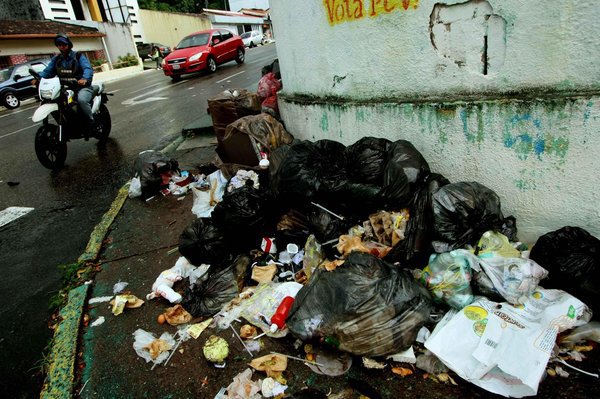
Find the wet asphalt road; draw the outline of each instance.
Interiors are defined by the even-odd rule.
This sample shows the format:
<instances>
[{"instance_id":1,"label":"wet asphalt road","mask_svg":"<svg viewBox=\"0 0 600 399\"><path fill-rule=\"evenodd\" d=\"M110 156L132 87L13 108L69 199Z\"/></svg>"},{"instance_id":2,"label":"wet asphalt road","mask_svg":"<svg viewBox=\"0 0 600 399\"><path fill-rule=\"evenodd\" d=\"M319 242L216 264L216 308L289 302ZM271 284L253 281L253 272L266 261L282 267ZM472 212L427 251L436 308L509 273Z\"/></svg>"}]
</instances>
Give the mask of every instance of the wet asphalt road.
<instances>
[{"instance_id":1,"label":"wet asphalt road","mask_svg":"<svg viewBox=\"0 0 600 399\"><path fill-rule=\"evenodd\" d=\"M0 211L10 207L34 207L30 213L0 228L0 290L3 294L0 309L0 396L14 398L37 397L42 383L40 368L43 351L53 333L46 327L49 316L48 301L62 286L57 265L75 262L86 246L91 232L111 204L119 189L129 178L136 155L142 150L163 148L179 136L182 128L202 116L207 110L207 99L227 88L244 88L255 91L262 67L277 58L275 44L247 50L245 63L239 67L234 61L223 65L212 75L194 75L174 84L159 71L151 70L130 78L106 84L107 91L114 93L108 104L113 124L110 140L105 147L99 147L93 139L89 141L77 140L69 143L66 167L58 172L51 172L38 163L33 149L34 135L38 127L30 119L38 104L32 101L11 112L0 107Z\"/></svg>"}]
</instances>

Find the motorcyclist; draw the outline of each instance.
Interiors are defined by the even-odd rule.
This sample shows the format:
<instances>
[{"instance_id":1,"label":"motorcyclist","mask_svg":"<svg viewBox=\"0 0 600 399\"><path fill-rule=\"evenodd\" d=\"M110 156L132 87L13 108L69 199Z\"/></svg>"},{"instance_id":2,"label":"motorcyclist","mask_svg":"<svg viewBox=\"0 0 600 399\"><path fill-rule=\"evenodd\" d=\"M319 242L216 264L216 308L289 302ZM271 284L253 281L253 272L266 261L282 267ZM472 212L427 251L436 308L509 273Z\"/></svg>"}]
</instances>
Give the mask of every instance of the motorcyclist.
<instances>
[{"instance_id":1,"label":"motorcyclist","mask_svg":"<svg viewBox=\"0 0 600 399\"><path fill-rule=\"evenodd\" d=\"M93 69L87 57L82 53L77 53L72 50L73 44L67 34L59 33L55 37L54 42L60 53L52 58L48 65L39 75L44 78L51 78L57 75L60 79L62 84L68 85L76 94L80 112L84 115L88 123L88 128L91 132L96 126L92 112L91 105L91 101L94 95L94 90L91 85L93 74ZM37 83L34 78L33 85Z\"/></svg>"}]
</instances>

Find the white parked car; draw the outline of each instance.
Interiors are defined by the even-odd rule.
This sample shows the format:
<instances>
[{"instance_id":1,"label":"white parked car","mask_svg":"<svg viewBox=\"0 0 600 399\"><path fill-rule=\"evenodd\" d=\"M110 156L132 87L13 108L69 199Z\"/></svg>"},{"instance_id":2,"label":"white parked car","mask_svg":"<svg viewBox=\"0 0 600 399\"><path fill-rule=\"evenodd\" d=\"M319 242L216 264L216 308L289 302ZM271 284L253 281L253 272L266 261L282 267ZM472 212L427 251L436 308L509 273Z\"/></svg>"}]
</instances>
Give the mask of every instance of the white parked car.
<instances>
[{"instance_id":1,"label":"white parked car","mask_svg":"<svg viewBox=\"0 0 600 399\"><path fill-rule=\"evenodd\" d=\"M256 46L259 44L264 44L264 38L262 33L258 31L250 31L244 33L240 35L242 39L245 46L251 48Z\"/></svg>"}]
</instances>

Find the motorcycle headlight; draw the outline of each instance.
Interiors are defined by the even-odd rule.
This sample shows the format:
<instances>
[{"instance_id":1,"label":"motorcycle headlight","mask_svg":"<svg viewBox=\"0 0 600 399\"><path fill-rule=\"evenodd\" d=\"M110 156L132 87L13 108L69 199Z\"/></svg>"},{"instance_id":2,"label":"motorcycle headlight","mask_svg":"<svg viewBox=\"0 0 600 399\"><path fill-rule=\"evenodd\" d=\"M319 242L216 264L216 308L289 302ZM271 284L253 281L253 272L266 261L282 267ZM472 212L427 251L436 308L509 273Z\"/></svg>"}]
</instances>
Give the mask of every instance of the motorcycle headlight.
<instances>
[{"instance_id":1,"label":"motorcycle headlight","mask_svg":"<svg viewBox=\"0 0 600 399\"><path fill-rule=\"evenodd\" d=\"M188 61L193 62L199 60L204 53L205 52L201 52L196 54L195 54L190 57L189 57Z\"/></svg>"},{"instance_id":2,"label":"motorcycle headlight","mask_svg":"<svg viewBox=\"0 0 600 399\"><path fill-rule=\"evenodd\" d=\"M43 99L51 100L52 99L53 91L51 90L40 90L40 97Z\"/></svg>"}]
</instances>

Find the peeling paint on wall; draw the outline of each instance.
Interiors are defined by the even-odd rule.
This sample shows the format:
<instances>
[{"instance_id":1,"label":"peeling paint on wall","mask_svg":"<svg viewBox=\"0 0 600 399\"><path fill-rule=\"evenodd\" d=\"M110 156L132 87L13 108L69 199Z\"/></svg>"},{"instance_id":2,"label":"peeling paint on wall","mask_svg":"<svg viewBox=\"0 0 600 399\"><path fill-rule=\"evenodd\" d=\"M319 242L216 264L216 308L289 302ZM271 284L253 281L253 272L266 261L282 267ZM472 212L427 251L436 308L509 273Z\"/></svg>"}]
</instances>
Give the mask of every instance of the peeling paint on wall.
<instances>
[{"instance_id":1,"label":"peeling paint on wall","mask_svg":"<svg viewBox=\"0 0 600 399\"><path fill-rule=\"evenodd\" d=\"M376 17L398 11L406 11L410 9L417 9L419 4L419 0L328 0L323 0L323 4L325 9L327 18L330 25L359 20L368 17Z\"/></svg>"},{"instance_id":2,"label":"peeling paint on wall","mask_svg":"<svg viewBox=\"0 0 600 399\"><path fill-rule=\"evenodd\" d=\"M555 156L563 159L566 157L569 147L569 139L563 136L555 136L544 133L542 123L539 118L534 118L528 113L514 115L505 126L503 141L505 147L515 150L519 159L526 160L530 155L534 155L537 160L542 161L542 155Z\"/></svg>"}]
</instances>

